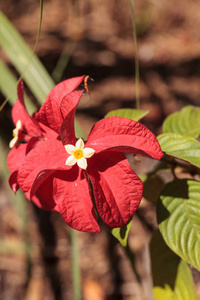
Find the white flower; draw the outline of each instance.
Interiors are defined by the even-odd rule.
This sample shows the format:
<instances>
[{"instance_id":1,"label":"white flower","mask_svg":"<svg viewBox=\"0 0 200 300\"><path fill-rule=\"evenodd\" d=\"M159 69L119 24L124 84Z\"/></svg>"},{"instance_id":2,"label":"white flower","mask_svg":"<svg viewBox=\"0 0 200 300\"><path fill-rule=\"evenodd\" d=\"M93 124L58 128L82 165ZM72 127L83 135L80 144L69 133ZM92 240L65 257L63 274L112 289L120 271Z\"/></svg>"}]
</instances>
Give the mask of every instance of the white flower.
<instances>
[{"instance_id":1,"label":"white flower","mask_svg":"<svg viewBox=\"0 0 200 300\"><path fill-rule=\"evenodd\" d=\"M65 164L71 166L77 163L77 164L80 168L85 169L87 168L87 162L86 158L88 158L92 156L94 153L96 151L91 148L84 148L84 143L82 139L81 138L76 142L75 146L70 144L64 146L66 151L71 155L67 158L67 159Z\"/></svg>"},{"instance_id":2,"label":"white flower","mask_svg":"<svg viewBox=\"0 0 200 300\"><path fill-rule=\"evenodd\" d=\"M9 146L11 148L13 148L17 142L18 140L19 135L19 131L21 130L22 125L20 120L18 120L16 124L16 128L14 129L13 130L13 139L10 141Z\"/></svg>"}]
</instances>

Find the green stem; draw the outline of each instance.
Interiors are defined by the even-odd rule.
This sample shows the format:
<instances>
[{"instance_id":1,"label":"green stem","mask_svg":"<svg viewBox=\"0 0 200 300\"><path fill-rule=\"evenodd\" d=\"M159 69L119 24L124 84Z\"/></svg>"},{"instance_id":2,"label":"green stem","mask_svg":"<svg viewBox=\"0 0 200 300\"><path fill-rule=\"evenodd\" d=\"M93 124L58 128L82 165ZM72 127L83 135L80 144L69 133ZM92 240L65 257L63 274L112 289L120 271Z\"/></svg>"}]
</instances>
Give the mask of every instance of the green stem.
<instances>
[{"instance_id":1,"label":"green stem","mask_svg":"<svg viewBox=\"0 0 200 300\"><path fill-rule=\"evenodd\" d=\"M130 2L132 16L133 32L134 45L135 51L135 76L136 94L136 109L139 109L140 107L140 82L139 65L138 51L137 38L137 32L136 28L135 13L134 4L134 0L129 0Z\"/></svg>"},{"instance_id":2,"label":"green stem","mask_svg":"<svg viewBox=\"0 0 200 300\"><path fill-rule=\"evenodd\" d=\"M75 230L71 228L70 228L71 246L72 267L72 271L73 287L73 299L76 300L81 300L81 280L79 262L78 244L77 241L77 234Z\"/></svg>"},{"instance_id":3,"label":"green stem","mask_svg":"<svg viewBox=\"0 0 200 300\"><path fill-rule=\"evenodd\" d=\"M62 76L71 56L74 44L74 42L73 41L69 41L64 48L54 69L51 75L55 82L59 82L59 81Z\"/></svg>"}]
</instances>

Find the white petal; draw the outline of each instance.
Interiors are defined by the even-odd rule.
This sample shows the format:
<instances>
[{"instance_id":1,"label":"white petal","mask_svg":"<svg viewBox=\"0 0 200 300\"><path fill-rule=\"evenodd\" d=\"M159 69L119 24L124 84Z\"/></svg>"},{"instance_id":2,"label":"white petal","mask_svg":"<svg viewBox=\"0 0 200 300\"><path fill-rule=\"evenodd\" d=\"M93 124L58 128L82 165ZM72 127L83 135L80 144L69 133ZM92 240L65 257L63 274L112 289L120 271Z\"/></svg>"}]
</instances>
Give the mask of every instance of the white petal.
<instances>
[{"instance_id":1,"label":"white petal","mask_svg":"<svg viewBox=\"0 0 200 300\"><path fill-rule=\"evenodd\" d=\"M18 141L18 137L15 137L10 141L9 146L11 148L13 148L17 142Z\"/></svg>"},{"instance_id":2,"label":"white petal","mask_svg":"<svg viewBox=\"0 0 200 300\"><path fill-rule=\"evenodd\" d=\"M21 129L22 125L21 124L21 120L18 120L16 124L16 128L19 129Z\"/></svg>"},{"instance_id":3,"label":"white petal","mask_svg":"<svg viewBox=\"0 0 200 300\"><path fill-rule=\"evenodd\" d=\"M85 169L87 168L87 161L83 156L81 159L77 160L77 164L80 168Z\"/></svg>"},{"instance_id":4,"label":"white petal","mask_svg":"<svg viewBox=\"0 0 200 300\"><path fill-rule=\"evenodd\" d=\"M85 158L89 158L90 157L94 154L95 150L91 148L86 148L84 149L83 150L83 154Z\"/></svg>"},{"instance_id":5,"label":"white petal","mask_svg":"<svg viewBox=\"0 0 200 300\"><path fill-rule=\"evenodd\" d=\"M66 151L70 154L73 154L76 149L76 147L70 144L64 146Z\"/></svg>"},{"instance_id":6,"label":"white petal","mask_svg":"<svg viewBox=\"0 0 200 300\"><path fill-rule=\"evenodd\" d=\"M83 150L84 148L84 141L80 138L76 143L75 147L77 148L75 149L79 149Z\"/></svg>"},{"instance_id":7,"label":"white petal","mask_svg":"<svg viewBox=\"0 0 200 300\"><path fill-rule=\"evenodd\" d=\"M71 166L75 164L76 164L77 160L73 155L70 155L67 159L65 165Z\"/></svg>"}]
</instances>

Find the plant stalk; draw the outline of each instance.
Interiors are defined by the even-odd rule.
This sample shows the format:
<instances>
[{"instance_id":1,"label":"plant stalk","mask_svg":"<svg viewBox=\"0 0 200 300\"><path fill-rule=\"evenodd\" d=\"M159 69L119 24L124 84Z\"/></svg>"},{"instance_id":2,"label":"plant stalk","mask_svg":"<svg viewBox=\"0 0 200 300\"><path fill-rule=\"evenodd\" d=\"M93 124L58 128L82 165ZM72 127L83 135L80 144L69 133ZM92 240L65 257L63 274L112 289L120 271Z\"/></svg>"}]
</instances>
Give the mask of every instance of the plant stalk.
<instances>
[{"instance_id":1,"label":"plant stalk","mask_svg":"<svg viewBox=\"0 0 200 300\"><path fill-rule=\"evenodd\" d=\"M79 263L79 255L78 251L77 234L75 229L70 228L71 247L72 268L72 272L73 288L73 299L76 300L81 300L81 279Z\"/></svg>"},{"instance_id":2,"label":"plant stalk","mask_svg":"<svg viewBox=\"0 0 200 300\"><path fill-rule=\"evenodd\" d=\"M134 0L129 0L130 2L132 16L133 32L133 36L135 52L135 77L136 95L136 109L139 109L140 107L140 82L139 65L138 49L137 38L137 33L136 26L135 15Z\"/></svg>"}]
</instances>

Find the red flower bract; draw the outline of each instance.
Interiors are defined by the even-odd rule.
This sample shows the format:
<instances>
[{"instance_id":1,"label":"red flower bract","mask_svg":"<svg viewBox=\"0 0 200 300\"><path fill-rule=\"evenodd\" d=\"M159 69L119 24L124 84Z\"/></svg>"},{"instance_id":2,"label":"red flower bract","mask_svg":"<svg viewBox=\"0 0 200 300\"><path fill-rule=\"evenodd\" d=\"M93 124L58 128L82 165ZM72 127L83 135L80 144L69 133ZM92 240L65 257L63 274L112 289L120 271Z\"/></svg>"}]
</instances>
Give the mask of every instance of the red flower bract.
<instances>
[{"instance_id":1,"label":"red flower bract","mask_svg":"<svg viewBox=\"0 0 200 300\"><path fill-rule=\"evenodd\" d=\"M94 125L83 150L84 142L76 140L74 126L74 116L82 91L76 91L64 97L65 83L59 83L59 92L62 97L53 96L60 100L58 101L53 101L52 97L49 97L35 116L36 120L55 131L59 135L59 139L46 139L35 145L27 154L23 162L18 171L17 178L20 187L25 193L28 199L33 199L36 195L40 202L39 206L43 208L56 206L56 210L60 212L68 225L78 230L90 232L99 232L100 230L97 220L97 215L101 218L106 225L110 227L122 227L128 222L136 210L141 200L143 191L143 184L137 175L132 171L126 158L123 153L134 153L160 159L163 154L156 138L145 126L137 122L121 117L111 117L101 120ZM84 161L84 164L79 163L79 155ZM87 157L87 165L85 162ZM76 162L81 166L79 167Z\"/></svg>"},{"instance_id":2,"label":"red flower bract","mask_svg":"<svg viewBox=\"0 0 200 300\"><path fill-rule=\"evenodd\" d=\"M12 117L15 127L20 120L21 126L18 132L13 145L13 149L9 153L7 161L8 167L11 173L9 180L9 183L13 191L16 192L18 188L17 175L19 166L21 165L25 157L26 153L26 149L28 141L34 136L38 139L43 137L44 130L43 130L38 121L29 115L26 109L24 101L23 88L23 84L22 79L18 85L17 89L18 99L14 105L12 109Z\"/></svg>"},{"instance_id":3,"label":"red flower bract","mask_svg":"<svg viewBox=\"0 0 200 300\"><path fill-rule=\"evenodd\" d=\"M47 139L57 139L58 135L55 129L48 126L46 126L38 120L36 118L36 114L30 116L26 108L24 100L24 94L23 81L21 80L18 85L17 90L18 98L12 109L12 117L14 125L17 126L17 124L20 120L21 127L17 133L17 136L12 146L13 147L8 156L7 163L11 174L9 178L9 183L12 190L16 193L19 187L18 182L18 172L19 166L21 166L25 158L28 153L37 143ZM72 79L69 79L63 82L61 88L59 84L53 89L51 90L46 99L45 104L50 99L55 102L54 107L59 104L63 97L67 95L73 94L73 90L83 81L84 76L80 76ZM38 197L34 196L32 200L39 206L41 207L41 203ZM40 187L40 200L45 194L47 199L48 194L46 191L42 193L43 187ZM47 204L42 206L45 209L52 210L52 205ZM63 121L63 117L59 115L59 119ZM57 207L53 201L53 208Z\"/></svg>"}]
</instances>

